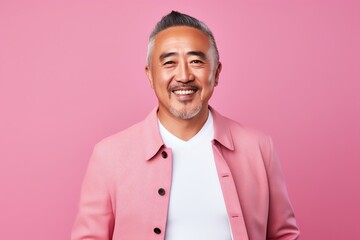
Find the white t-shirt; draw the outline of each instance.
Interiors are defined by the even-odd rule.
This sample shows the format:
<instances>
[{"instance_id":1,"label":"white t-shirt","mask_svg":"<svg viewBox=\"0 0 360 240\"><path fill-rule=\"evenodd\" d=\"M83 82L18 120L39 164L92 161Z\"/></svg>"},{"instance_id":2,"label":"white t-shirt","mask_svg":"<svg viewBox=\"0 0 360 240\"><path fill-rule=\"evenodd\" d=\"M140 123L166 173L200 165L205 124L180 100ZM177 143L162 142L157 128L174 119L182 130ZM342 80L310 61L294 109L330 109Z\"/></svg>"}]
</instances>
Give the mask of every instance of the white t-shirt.
<instances>
[{"instance_id":1,"label":"white t-shirt","mask_svg":"<svg viewBox=\"0 0 360 240\"><path fill-rule=\"evenodd\" d=\"M213 140L214 132L212 115L209 110L209 116L206 122L202 128L194 137L187 141L184 141L171 134L159 121L160 133L164 142L167 147L172 149L173 160L172 181L165 240L197 240L201 239L212 240L228 240L232 239L231 229L228 218L222 192L215 165L211 141Z\"/></svg>"}]
</instances>

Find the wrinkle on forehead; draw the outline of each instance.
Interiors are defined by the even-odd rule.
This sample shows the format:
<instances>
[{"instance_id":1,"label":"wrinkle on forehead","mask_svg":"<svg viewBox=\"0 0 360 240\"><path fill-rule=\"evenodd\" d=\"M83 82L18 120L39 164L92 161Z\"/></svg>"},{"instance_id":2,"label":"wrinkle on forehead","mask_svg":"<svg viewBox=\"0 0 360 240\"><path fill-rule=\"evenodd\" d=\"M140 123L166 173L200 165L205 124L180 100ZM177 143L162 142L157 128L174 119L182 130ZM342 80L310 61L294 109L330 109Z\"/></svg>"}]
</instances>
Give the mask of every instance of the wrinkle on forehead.
<instances>
[{"instance_id":1,"label":"wrinkle on forehead","mask_svg":"<svg viewBox=\"0 0 360 240\"><path fill-rule=\"evenodd\" d=\"M192 53L192 55L197 55L204 58L211 60L215 60L215 51L211 51L212 47L209 37L204 33L200 30L191 27L185 26L175 26L164 30L157 34L154 39L152 53L152 59L156 61L162 56L169 53L185 54ZM193 54L198 53L200 54Z\"/></svg>"}]
</instances>

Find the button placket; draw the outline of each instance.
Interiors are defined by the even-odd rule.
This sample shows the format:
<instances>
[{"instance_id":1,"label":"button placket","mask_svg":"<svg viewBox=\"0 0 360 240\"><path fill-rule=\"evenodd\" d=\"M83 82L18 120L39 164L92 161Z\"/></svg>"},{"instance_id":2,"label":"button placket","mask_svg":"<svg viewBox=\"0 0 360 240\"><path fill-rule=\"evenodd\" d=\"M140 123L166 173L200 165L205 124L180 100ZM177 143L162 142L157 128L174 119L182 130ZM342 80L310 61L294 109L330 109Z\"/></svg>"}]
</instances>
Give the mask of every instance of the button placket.
<instances>
[{"instance_id":1,"label":"button placket","mask_svg":"<svg viewBox=\"0 0 360 240\"><path fill-rule=\"evenodd\" d=\"M161 208L166 207L166 205L163 205L165 202L168 203L168 199L167 190L170 189L170 185L169 187L166 181L165 183L163 180L158 182L159 185L158 185L156 190L158 195L158 199L162 205ZM166 225L166 214L165 216L164 214L165 218L163 221L155 223L153 226L153 232L160 237L164 234L164 225ZM171 160L170 155L171 157L171 149L169 153L164 148L163 150L161 150L158 156L162 158L163 159L168 159L165 161L161 161L163 165L169 165L169 163L171 168ZM162 213L163 209L161 209ZM169 157L170 159L170 161L169 162Z\"/></svg>"}]
</instances>

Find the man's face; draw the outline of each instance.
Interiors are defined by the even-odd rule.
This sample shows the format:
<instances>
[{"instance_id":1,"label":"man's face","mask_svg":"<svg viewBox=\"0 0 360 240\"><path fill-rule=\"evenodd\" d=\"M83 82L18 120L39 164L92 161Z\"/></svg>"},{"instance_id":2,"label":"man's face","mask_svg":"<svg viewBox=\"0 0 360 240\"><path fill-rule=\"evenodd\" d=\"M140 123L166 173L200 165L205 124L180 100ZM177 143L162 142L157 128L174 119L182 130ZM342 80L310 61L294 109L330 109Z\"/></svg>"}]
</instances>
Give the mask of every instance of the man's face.
<instances>
[{"instance_id":1,"label":"man's face","mask_svg":"<svg viewBox=\"0 0 360 240\"><path fill-rule=\"evenodd\" d=\"M151 65L146 67L146 72L151 85L154 90L159 102L159 114L170 114L178 118L185 119L190 119L196 116L201 112L207 111L208 106L208 102L213 92L214 86L216 86L221 68L221 64L215 61L215 50L211 45L208 36L201 31L192 27L182 26L175 26L162 31L156 35L151 55Z\"/></svg>"}]
</instances>

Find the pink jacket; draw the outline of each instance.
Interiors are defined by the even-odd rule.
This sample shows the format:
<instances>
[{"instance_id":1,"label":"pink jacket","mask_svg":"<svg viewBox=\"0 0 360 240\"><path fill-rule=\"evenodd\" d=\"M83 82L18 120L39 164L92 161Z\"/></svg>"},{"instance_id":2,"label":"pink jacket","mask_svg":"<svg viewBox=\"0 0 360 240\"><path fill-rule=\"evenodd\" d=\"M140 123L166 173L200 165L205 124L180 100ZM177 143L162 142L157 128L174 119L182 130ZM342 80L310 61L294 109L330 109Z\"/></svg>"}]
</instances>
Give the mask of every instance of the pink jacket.
<instances>
[{"instance_id":1,"label":"pink jacket","mask_svg":"<svg viewBox=\"0 0 360 240\"><path fill-rule=\"evenodd\" d=\"M156 109L154 109L145 120L121 132L104 139L95 146L83 183L79 211L73 229L71 239L104 240L112 239L119 240L139 240L164 239L166 227L169 196L171 189L172 151L163 144L158 127ZM234 240L298 239L299 234L292 207L289 200L279 162L274 153L273 146L270 138L254 130L249 129L223 116L211 109L213 115L215 135L212 142L215 162L230 222Z\"/></svg>"}]
</instances>

